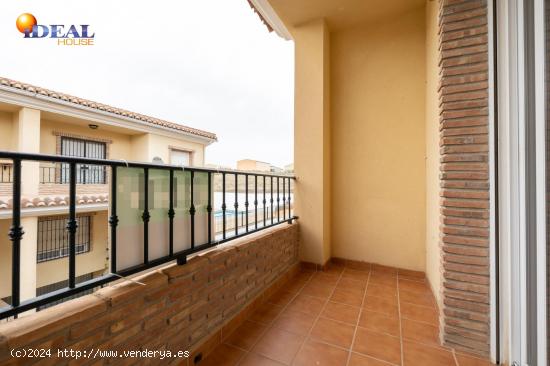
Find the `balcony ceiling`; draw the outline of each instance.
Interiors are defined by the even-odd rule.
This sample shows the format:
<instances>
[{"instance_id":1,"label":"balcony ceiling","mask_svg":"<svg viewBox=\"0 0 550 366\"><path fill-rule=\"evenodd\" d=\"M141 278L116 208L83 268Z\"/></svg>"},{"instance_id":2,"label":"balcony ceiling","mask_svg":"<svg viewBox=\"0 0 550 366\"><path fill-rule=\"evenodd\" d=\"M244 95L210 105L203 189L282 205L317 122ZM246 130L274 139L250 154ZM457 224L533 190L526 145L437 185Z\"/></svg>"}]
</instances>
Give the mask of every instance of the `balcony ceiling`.
<instances>
[{"instance_id":1,"label":"balcony ceiling","mask_svg":"<svg viewBox=\"0 0 550 366\"><path fill-rule=\"evenodd\" d=\"M402 13L424 6L426 0L299 0L269 0L269 2L283 22L289 27L297 26L319 18L324 18L332 31L336 31L352 27L361 24L372 22L379 19Z\"/></svg>"}]
</instances>

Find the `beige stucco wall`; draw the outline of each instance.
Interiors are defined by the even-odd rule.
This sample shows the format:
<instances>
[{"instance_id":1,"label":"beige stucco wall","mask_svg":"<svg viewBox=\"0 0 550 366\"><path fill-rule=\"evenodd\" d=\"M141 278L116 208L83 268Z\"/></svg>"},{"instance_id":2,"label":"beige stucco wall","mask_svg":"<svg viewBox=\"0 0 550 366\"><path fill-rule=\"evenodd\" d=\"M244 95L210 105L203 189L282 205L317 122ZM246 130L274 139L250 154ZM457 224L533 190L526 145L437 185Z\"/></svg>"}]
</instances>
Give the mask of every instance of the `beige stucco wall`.
<instances>
[{"instance_id":1,"label":"beige stucco wall","mask_svg":"<svg viewBox=\"0 0 550 366\"><path fill-rule=\"evenodd\" d=\"M175 138L153 134L142 134L140 135L132 136L131 143L131 160L152 162L153 158L157 157L161 158L164 163L169 164L171 163L171 149L177 149L191 152L191 165L200 166L204 165L204 153L205 147L201 144L189 141L185 141Z\"/></svg>"},{"instance_id":2,"label":"beige stucco wall","mask_svg":"<svg viewBox=\"0 0 550 366\"><path fill-rule=\"evenodd\" d=\"M150 134L149 142L150 146L149 150L151 155L149 161L151 161L153 157L159 157L166 163L170 163L170 152L171 148L192 152L191 159L192 165L199 166L204 165L204 154L205 146L199 143L189 141L185 141L170 137L153 134Z\"/></svg>"},{"instance_id":3,"label":"beige stucco wall","mask_svg":"<svg viewBox=\"0 0 550 366\"><path fill-rule=\"evenodd\" d=\"M425 142L425 99L426 65L425 8L421 7L414 11L362 27L341 31L331 35L331 70L332 192L332 232L333 256L365 261L415 270L425 271L426 195Z\"/></svg>"},{"instance_id":4,"label":"beige stucco wall","mask_svg":"<svg viewBox=\"0 0 550 366\"><path fill-rule=\"evenodd\" d=\"M441 282L441 256L439 242L439 203L440 199L439 190L439 104L438 87L439 77L438 60L439 54L438 47L439 43L438 32L438 1L428 1L426 7L426 134L426 274L441 309L441 296L440 292Z\"/></svg>"},{"instance_id":5,"label":"beige stucco wall","mask_svg":"<svg viewBox=\"0 0 550 366\"><path fill-rule=\"evenodd\" d=\"M47 154L56 154L56 137L54 132L63 132L83 138L110 140L111 142L108 149L110 159L125 159L131 161L142 161L151 162L154 157L158 156L166 163L170 163L170 147L177 147L186 150L193 151L193 163L196 165L203 165L204 161L204 147L202 144L165 136L153 134L143 134L135 135L123 134L105 129L101 128L93 130L85 126L74 125L57 121L47 120L42 120L41 139L41 152Z\"/></svg>"},{"instance_id":6,"label":"beige stucco wall","mask_svg":"<svg viewBox=\"0 0 550 366\"><path fill-rule=\"evenodd\" d=\"M131 140L130 135L126 135L107 130L101 128L94 130L84 126L43 119L40 139L41 143L41 153L48 154L56 154L56 136L53 132L62 132L84 138L108 140L112 141L108 148L109 154L108 158L115 159L128 158L131 154Z\"/></svg>"},{"instance_id":7,"label":"beige stucco wall","mask_svg":"<svg viewBox=\"0 0 550 366\"><path fill-rule=\"evenodd\" d=\"M237 170L258 171L264 171L268 172L271 170L271 166L269 163L249 159L245 159L237 161Z\"/></svg>"},{"instance_id":8,"label":"beige stucco wall","mask_svg":"<svg viewBox=\"0 0 550 366\"><path fill-rule=\"evenodd\" d=\"M0 220L0 233L3 233L0 236L0 278L2 279L0 282L0 299L11 295L11 276L12 264L11 266L12 258L12 246L10 241L8 235L11 225L11 220Z\"/></svg>"},{"instance_id":9,"label":"beige stucco wall","mask_svg":"<svg viewBox=\"0 0 550 366\"><path fill-rule=\"evenodd\" d=\"M12 150L13 148L12 139L8 137L12 136L12 125L13 117L12 113L0 111L0 150Z\"/></svg>"},{"instance_id":10,"label":"beige stucco wall","mask_svg":"<svg viewBox=\"0 0 550 366\"><path fill-rule=\"evenodd\" d=\"M295 42L295 95L294 156L295 172L298 182L295 186L296 197L294 212L300 219L300 240L301 260L323 264L331 257L330 227L330 171L331 167L330 154L330 47L329 31L324 20L318 20L292 29Z\"/></svg>"},{"instance_id":11,"label":"beige stucco wall","mask_svg":"<svg viewBox=\"0 0 550 366\"><path fill-rule=\"evenodd\" d=\"M86 253L76 255L76 276L77 276L105 269L107 265L106 258L109 256L106 250L108 246L108 218L107 211L99 211L92 214L92 233L91 237L92 243L91 251ZM38 263L37 268L37 286L40 287L49 284L65 280L68 278L68 257L60 259Z\"/></svg>"}]
</instances>

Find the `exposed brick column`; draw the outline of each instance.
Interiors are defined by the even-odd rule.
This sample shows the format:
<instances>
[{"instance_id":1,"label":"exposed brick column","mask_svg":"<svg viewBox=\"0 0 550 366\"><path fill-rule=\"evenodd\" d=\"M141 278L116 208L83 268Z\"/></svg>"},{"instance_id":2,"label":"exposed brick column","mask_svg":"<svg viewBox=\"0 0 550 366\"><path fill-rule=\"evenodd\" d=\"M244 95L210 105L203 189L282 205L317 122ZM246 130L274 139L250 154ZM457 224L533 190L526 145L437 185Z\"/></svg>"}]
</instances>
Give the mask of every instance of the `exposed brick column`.
<instances>
[{"instance_id":1,"label":"exposed brick column","mask_svg":"<svg viewBox=\"0 0 550 366\"><path fill-rule=\"evenodd\" d=\"M488 92L488 47L487 0L442 0L439 13L440 29L440 115L441 201L441 234L443 282L442 337L444 344L488 356L490 348L490 338L489 195Z\"/></svg>"}]
</instances>

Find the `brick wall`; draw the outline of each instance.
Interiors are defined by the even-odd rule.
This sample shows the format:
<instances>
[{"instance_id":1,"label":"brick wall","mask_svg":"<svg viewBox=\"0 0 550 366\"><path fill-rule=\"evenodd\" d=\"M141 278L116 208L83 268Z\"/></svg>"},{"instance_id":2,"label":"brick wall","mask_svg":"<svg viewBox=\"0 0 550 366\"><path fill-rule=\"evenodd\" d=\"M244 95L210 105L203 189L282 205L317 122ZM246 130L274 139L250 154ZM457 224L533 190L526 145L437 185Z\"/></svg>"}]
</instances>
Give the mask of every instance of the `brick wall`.
<instances>
[{"instance_id":1,"label":"brick wall","mask_svg":"<svg viewBox=\"0 0 550 366\"><path fill-rule=\"evenodd\" d=\"M487 1L442 0L440 8L440 120L441 194L441 235L443 279L442 340L447 345L485 355L489 353L490 326L489 243L488 92L488 48Z\"/></svg>"},{"instance_id":2,"label":"brick wall","mask_svg":"<svg viewBox=\"0 0 550 366\"><path fill-rule=\"evenodd\" d=\"M134 279L146 285L141 285L134 282L126 282L101 289L93 294L82 297L8 323L0 324L0 364L32 364L36 359L17 360L10 357L9 349L36 348L86 350L94 348L117 350L191 350L190 366L194 357L200 352L204 358L221 339L237 327L250 312L282 286L298 269L298 224L285 224L236 240L230 244L190 259L185 266L172 265ZM44 363L55 365L76 364L144 364L144 359L133 359L87 360L76 360L51 358ZM153 364L168 364L172 362L158 359L148 359ZM185 359L174 359L173 364L188 364Z\"/></svg>"}]
</instances>

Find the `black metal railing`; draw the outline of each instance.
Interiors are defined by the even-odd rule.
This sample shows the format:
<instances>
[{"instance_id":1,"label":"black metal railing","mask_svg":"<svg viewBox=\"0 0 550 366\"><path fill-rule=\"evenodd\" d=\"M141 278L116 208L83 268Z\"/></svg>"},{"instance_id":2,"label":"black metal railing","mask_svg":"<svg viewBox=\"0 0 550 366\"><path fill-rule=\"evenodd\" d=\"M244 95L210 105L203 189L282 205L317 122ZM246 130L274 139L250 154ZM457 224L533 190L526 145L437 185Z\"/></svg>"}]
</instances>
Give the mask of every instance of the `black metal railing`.
<instances>
[{"instance_id":1,"label":"black metal railing","mask_svg":"<svg viewBox=\"0 0 550 366\"><path fill-rule=\"evenodd\" d=\"M107 182L106 166L103 166L91 164L76 164L76 180L77 184L106 184ZM39 166L39 181L43 184L69 184L70 178L70 165L61 163L54 166Z\"/></svg>"},{"instance_id":2,"label":"black metal railing","mask_svg":"<svg viewBox=\"0 0 550 366\"><path fill-rule=\"evenodd\" d=\"M9 234L12 244L12 269L10 306L0 309L0 319L16 316L20 313L81 294L105 284L174 260L180 265L185 264L189 255L237 238L286 222L290 223L298 217L293 215L291 196L291 183L296 178L286 175L277 175L227 170L217 170L195 167L180 167L176 166L52 155L7 152L0 150L0 159L12 161L13 177L12 224ZM69 214L66 224L68 239L68 286L40 296L22 301L20 296L21 262L21 241L25 231L21 224L21 173L24 160L68 165L69 203ZM78 182L78 165L106 167L110 168L110 211L109 215L110 235L110 273L80 283L76 282L76 264L78 223L76 213L76 186ZM143 236L142 261L138 264L117 268L119 256L123 259L134 253L119 252L117 232L130 215L124 215L131 210L139 210ZM157 238L159 227L158 222L159 206L162 218L168 221L168 252L164 255L151 255L150 230L157 230L151 239L162 240ZM138 171L137 177L140 187L139 204L132 203L132 199L117 200L117 194L126 186L130 170ZM230 176L234 176L234 228L228 228L228 217L226 185ZM176 237L175 219L189 226L189 230L186 234L191 246L176 251L176 245L181 248L181 236ZM150 178L151 174L158 176L160 171L168 178L169 194L155 195L157 184ZM221 209L214 219L214 198L213 176L221 176ZM239 209L239 177L245 180L245 212L243 216ZM207 197L197 197L196 179L206 183ZM254 181L254 211L249 210L249 183L252 177ZM197 236L197 219L209 232ZM221 216L221 233L215 229L217 216ZM187 185L183 191L180 185L183 173ZM263 194L263 206L259 207L258 194ZM270 182L270 191L266 192L266 182ZM167 198L168 203L164 205L157 203L161 202ZM182 194L186 209L182 209ZM179 223L176 229L182 234ZM257 213L261 208L263 217ZM263 189L259 192L260 181ZM268 198L271 205L266 205Z\"/></svg>"}]
</instances>

